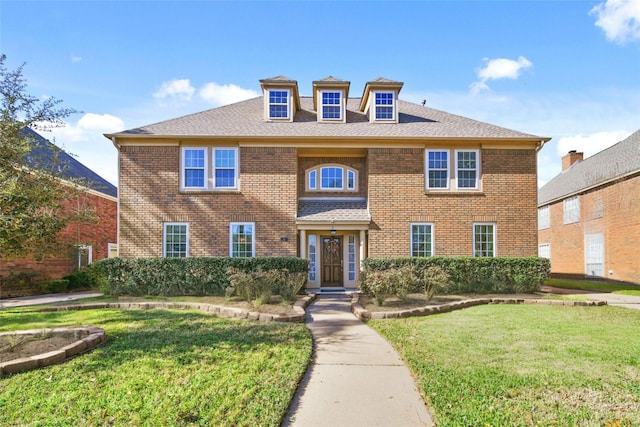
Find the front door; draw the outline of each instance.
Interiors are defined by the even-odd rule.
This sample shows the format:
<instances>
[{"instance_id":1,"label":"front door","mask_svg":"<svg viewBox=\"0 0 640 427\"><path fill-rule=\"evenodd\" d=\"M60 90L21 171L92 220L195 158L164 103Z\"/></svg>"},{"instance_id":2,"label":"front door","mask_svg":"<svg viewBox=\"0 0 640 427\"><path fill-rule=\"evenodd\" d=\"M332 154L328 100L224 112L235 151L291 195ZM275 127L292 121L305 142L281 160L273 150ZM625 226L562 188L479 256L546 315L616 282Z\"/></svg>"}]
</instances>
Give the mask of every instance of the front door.
<instances>
[{"instance_id":1,"label":"front door","mask_svg":"<svg viewBox=\"0 0 640 427\"><path fill-rule=\"evenodd\" d=\"M322 246L322 268L321 287L343 287L343 272L342 241L342 237L338 236L321 236Z\"/></svg>"}]
</instances>

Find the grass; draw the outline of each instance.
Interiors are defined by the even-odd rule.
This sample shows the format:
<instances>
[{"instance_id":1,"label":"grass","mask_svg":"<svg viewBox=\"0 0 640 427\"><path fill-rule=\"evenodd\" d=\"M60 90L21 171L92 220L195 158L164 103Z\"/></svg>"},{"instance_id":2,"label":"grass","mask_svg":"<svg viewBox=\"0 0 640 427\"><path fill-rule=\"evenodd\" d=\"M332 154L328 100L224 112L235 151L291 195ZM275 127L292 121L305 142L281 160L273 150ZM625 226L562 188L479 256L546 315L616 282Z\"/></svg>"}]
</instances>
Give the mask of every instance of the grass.
<instances>
[{"instance_id":1,"label":"grass","mask_svg":"<svg viewBox=\"0 0 640 427\"><path fill-rule=\"evenodd\" d=\"M311 339L307 328L302 324L261 323L218 318L195 311L177 310L97 310L39 313L29 309L0 311L0 331L78 325L94 325L105 329L109 341L92 352L62 364L0 378L0 425L82 425L87 426L110 425L208 425L277 426L283 417L311 355Z\"/></svg>"},{"instance_id":2,"label":"grass","mask_svg":"<svg viewBox=\"0 0 640 427\"><path fill-rule=\"evenodd\" d=\"M611 307L577 307L522 305L487 305L429 317L368 322L398 349L414 373L427 403L435 412L434 420L438 426L636 426L640 421L640 318L640 311Z\"/></svg>"},{"instance_id":3,"label":"grass","mask_svg":"<svg viewBox=\"0 0 640 427\"><path fill-rule=\"evenodd\" d=\"M607 292L626 293L626 291L631 291L635 292L628 295L640 295L640 286L636 285L627 285L623 284L594 281L583 281L559 279L550 279L545 281L545 285L559 288L591 291L598 292Z\"/></svg>"}]
</instances>

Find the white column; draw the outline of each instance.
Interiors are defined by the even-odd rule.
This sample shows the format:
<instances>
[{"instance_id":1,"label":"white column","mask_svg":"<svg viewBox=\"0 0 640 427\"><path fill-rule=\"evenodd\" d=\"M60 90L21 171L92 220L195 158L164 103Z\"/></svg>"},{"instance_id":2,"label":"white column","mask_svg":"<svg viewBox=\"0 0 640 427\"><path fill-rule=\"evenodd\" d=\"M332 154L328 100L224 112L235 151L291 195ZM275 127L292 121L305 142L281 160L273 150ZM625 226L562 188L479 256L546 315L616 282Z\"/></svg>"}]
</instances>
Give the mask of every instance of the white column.
<instances>
[{"instance_id":1,"label":"white column","mask_svg":"<svg viewBox=\"0 0 640 427\"><path fill-rule=\"evenodd\" d=\"M365 257L365 241L366 237L365 230L360 230L359 243L360 266L360 269L362 269L362 263Z\"/></svg>"},{"instance_id":2,"label":"white column","mask_svg":"<svg viewBox=\"0 0 640 427\"><path fill-rule=\"evenodd\" d=\"M307 257L306 254L307 245L306 238L306 230L300 230L300 257L304 259Z\"/></svg>"}]
</instances>

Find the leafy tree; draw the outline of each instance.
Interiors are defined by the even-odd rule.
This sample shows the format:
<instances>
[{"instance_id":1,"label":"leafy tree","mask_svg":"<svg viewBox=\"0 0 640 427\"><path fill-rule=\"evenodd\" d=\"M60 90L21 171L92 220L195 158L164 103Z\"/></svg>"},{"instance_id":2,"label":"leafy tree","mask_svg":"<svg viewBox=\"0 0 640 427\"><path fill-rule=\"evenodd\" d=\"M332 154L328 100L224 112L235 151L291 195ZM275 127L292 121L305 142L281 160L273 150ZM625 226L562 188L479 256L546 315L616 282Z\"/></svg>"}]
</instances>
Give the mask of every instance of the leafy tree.
<instances>
[{"instance_id":1,"label":"leafy tree","mask_svg":"<svg viewBox=\"0 0 640 427\"><path fill-rule=\"evenodd\" d=\"M61 107L61 100L50 98L41 100L27 93L26 82L22 72L24 64L12 72L5 67L6 55L0 55L0 245L0 257L5 258L31 256L42 257L49 253L62 250L56 244L56 237L70 222L88 220L91 216L90 210L81 206L81 183L61 178L65 167L56 160L59 149L52 145L39 153L34 151L35 141L32 130L46 131L64 124L63 119L77 111Z\"/></svg>"}]
</instances>

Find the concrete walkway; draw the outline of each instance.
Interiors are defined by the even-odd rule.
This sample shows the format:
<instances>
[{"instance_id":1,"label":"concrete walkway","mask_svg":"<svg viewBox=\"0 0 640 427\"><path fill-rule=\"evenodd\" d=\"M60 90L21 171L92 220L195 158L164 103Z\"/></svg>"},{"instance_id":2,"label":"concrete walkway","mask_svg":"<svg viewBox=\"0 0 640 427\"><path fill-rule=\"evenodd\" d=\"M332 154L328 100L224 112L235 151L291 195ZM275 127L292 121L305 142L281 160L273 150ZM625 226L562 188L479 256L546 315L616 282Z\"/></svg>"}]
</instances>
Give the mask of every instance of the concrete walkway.
<instances>
[{"instance_id":1,"label":"concrete walkway","mask_svg":"<svg viewBox=\"0 0 640 427\"><path fill-rule=\"evenodd\" d=\"M102 293L89 291L90 292L79 292L59 294L53 294L30 296L6 299L0 299L0 309L17 307L22 306L28 306L76 300L86 298L102 296Z\"/></svg>"},{"instance_id":2,"label":"concrete walkway","mask_svg":"<svg viewBox=\"0 0 640 427\"><path fill-rule=\"evenodd\" d=\"M350 298L343 295L320 296L307 310L307 323L314 340L314 356L282 426L331 426L335 427L344 426L434 426L432 421L408 368L390 344L374 331L353 316L350 310Z\"/></svg>"},{"instance_id":3,"label":"concrete walkway","mask_svg":"<svg viewBox=\"0 0 640 427\"><path fill-rule=\"evenodd\" d=\"M606 301L607 305L623 307L627 308L640 310L640 297L620 294L606 293L591 293L587 294L582 294L592 300L599 301Z\"/></svg>"}]
</instances>

